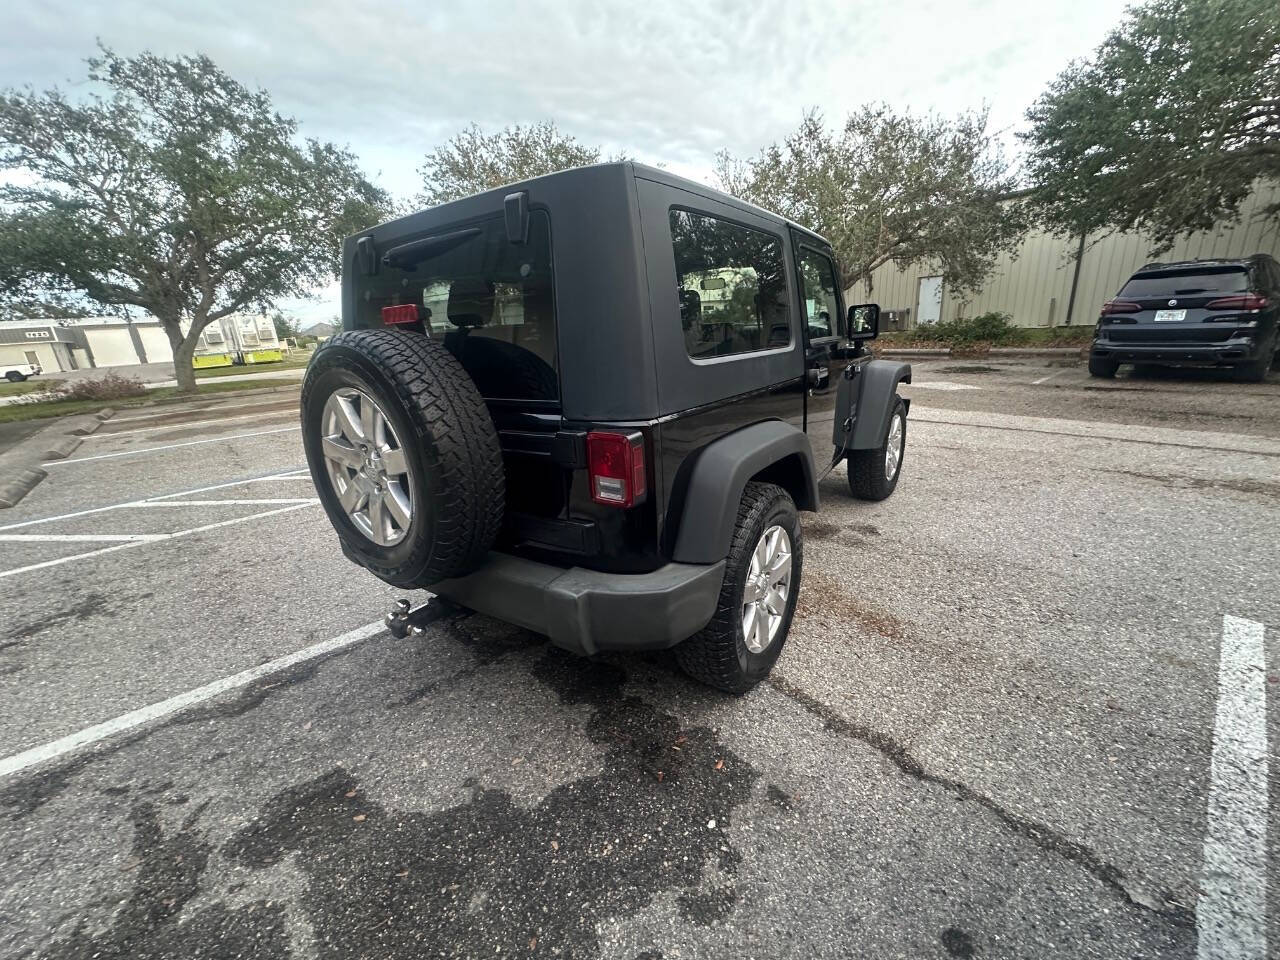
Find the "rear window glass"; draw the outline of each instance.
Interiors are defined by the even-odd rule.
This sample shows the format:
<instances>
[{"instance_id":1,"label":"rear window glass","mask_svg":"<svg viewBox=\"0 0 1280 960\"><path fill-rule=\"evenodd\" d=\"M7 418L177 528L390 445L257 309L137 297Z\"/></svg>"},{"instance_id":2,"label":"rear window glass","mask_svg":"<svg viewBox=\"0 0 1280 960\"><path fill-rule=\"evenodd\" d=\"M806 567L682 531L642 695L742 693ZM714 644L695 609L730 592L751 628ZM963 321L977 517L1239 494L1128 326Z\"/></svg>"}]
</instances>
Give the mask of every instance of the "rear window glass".
<instances>
[{"instance_id":1,"label":"rear window glass","mask_svg":"<svg viewBox=\"0 0 1280 960\"><path fill-rule=\"evenodd\" d=\"M681 323L688 355L695 359L707 359L789 345L790 333L782 244L776 236L705 215L672 208L670 222L674 250Z\"/></svg>"},{"instance_id":2,"label":"rear window glass","mask_svg":"<svg viewBox=\"0 0 1280 960\"><path fill-rule=\"evenodd\" d=\"M442 340L474 380L482 396L489 399L556 400L559 395L549 220L544 211L530 211L528 241L524 244L509 243L503 218L447 229L441 234L458 235L436 252L428 249L420 260L400 266L381 265L376 276L357 276L359 327L380 327L383 306L416 304L429 336Z\"/></svg>"},{"instance_id":3,"label":"rear window glass","mask_svg":"<svg viewBox=\"0 0 1280 960\"><path fill-rule=\"evenodd\" d=\"M1146 274L1129 280L1118 296L1135 299L1180 295L1244 293L1249 291L1248 272L1242 268L1224 270Z\"/></svg>"}]
</instances>

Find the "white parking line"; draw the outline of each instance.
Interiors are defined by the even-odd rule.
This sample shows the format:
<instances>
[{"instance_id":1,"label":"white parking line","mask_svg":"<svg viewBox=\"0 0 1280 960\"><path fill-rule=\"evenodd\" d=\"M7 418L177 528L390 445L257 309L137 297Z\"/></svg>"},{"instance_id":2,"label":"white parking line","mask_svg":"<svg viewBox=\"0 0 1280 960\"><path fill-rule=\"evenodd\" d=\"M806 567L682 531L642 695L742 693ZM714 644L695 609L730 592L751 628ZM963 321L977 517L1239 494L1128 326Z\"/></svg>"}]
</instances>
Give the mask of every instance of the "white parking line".
<instances>
[{"instance_id":1,"label":"white parking line","mask_svg":"<svg viewBox=\"0 0 1280 960\"><path fill-rule=\"evenodd\" d=\"M50 542L143 542L165 539L165 535L161 534L0 534L0 542L17 542L21 543Z\"/></svg>"},{"instance_id":2,"label":"white parking line","mask_svg":"<svg viewBox=\"0 0 1280 960\"><path fill-rule=\"evenodd\" d=\"M981 389L978 385L940 380L938 381L914 382L907 386L917 388L950 391L977 390Z\"/></svg>"},{"instance_id":3,"label":"white parking line","mask_svg":"<svg viewBox=\"0 0 1280 960\"><path fill-rule=\"evenodd\" d=\"M99 742L118 734L161 719L295 665L337 652L377 635L385 629L381 620L355 629L337 637L317 643L258 666L218 680L160 702L138 709L64 737L27 750L0 760L0 779Z\"/></svg>"},{"instance_id":4,"label":"white parking line","mask_svg":"<svg viewBox=\"0 0 1280 960\"><path fill-rule=\"evenodd\" d=\"M271 413L259 413L230 417L191 421L182 421L137 428L115 432L99 432L84 438L88 440L103 440L119 437L169 430L175 430L214 424L221 424L249 419L260 420L269 417ZM283 416L295 417L299 414L296 409L285 408L276 411Z\"/></svg>"},{"instance_id":5,"label":"white parking line","mask_svg":"<svg viewBox=\"0 0 1280 960\"><path fill-rule=\"evenodd\" d=\"M1267 955L1267 869L1268 769L1266 714L1266 673L1263 624L1243 618L1223 616L1218 697L1213 744L1207 824L1196 916L1198 935L1197 960L1263 960Z\"/></svg>"},{"instance_id":6,"label":"white parking line","mask_svg":"<svg viewBox=\"0 0 1280 960\"><path fill-rule=\"evenodd\" d=\"M1061 370L1054 373L1032 381L1032 385L1039 385L1044 383L1061 375L1067 371Z\"/></svg>"},{"instance_id":7,"label":"white parking line","mask_svg":"<svg viewBox=\"0 0 1280 960\"><path fill-rule=\"evenodd\" d=\"M310 503L315 498L262 498L260 499L232 499L144 501L120 505L120 509L182 508L198 506L257 505L276 505Z\"/></svg>"},{"instance_id":8,"label":"white parking line","mask_svg":"<svg viewBox=\"0 0 1280 960\"><path fill-rule=\"evenodd\" d=\"M50 461L41 465L45 467L101 460L157 452L196 445L290 432L301 431L299 424L275 429L187 441L147 448L141 448L89 456Z\"/></svg>"},{"instance_id":9,"label":"white parking line","mask_svg":"<svg viewBox=\"0 0 1280 960\"><path fill-rule=\"evenodd\" d=\"M63 520L125 508L139 506L246 484L282 480L305 479L310 480L310 476L305 467L278 473L235 480L190 489L143 499L122 502L0 526L0 531L17 529L39 524Z\"/></svg>"},{"instance_id":10,"label":"white parking line","mask_svg":"<svg viewBox=\"0 0 1280 960\"><path fill-rule=\"evenodd\" d=\"M302 503L289 505L243 517L234 518L171 533L157 535L155 539L120 543L88 552L58 558L7 570L0 570L0 579L18 575L24 573L56 566L75 561L148 544L176 539L219 528L246 522L300 509L318 503L318 499L312 499Z\"/></svg>"}]
</instances>

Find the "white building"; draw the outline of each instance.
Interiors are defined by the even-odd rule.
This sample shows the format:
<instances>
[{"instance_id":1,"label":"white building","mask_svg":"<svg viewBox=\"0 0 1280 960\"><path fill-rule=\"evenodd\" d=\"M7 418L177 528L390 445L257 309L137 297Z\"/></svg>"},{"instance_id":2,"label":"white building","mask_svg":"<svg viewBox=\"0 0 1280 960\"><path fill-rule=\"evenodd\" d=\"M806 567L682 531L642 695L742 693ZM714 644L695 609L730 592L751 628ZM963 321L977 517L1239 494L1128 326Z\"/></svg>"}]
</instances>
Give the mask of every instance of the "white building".
<instances>
[{"instance_id":1,"label":"white building","mask_svg":"<svg viewBox=\"0 0 1280 960\"><path fill-rule=\"evenodd\" d=\"M128 320L110 317L55 319L0 323L0 361L8 363L36 363L46 372L164 362L171 363L174 357L167 335L157 320L150 319ZM283 357L272 320L264 315L238 314L209 325L200 337L193 365L197 367L279 361Z\"/></svg>"}]
</instances>

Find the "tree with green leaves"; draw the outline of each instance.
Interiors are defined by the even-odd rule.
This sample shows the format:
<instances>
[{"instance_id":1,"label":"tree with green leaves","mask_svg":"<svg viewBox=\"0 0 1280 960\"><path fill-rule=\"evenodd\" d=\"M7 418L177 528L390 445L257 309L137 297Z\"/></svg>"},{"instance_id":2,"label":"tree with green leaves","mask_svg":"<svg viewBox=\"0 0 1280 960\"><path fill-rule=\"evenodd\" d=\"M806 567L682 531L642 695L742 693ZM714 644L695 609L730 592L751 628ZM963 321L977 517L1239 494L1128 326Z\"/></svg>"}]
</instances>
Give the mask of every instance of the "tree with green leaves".
<instances>
[{"instance_id":1,"label":"tree with green leaves","mask_svg":"<svg viewBox=\"0 0 1280 960\"><path fill-rule=\"evenodd\" d=\"M1178 236L1238 219L1240 204L1260 178L1280 179L1280 5L1274 0L1156 0L1131 9L1089 60L1073 62L1027 112L1030 129L1022 135L1029 148L1027 169L1034 186L1033 202L1050 227L1083 237L1098 231L1143 231L1154 240L1154 254L1169 248ZM1280 215L1280 204L1262 213Z\"/></svg>"},{"instance_id":2,"label":"tree with green leaves","mask_svg":"<svg viewBox=\"0 0 1280 960\"><path fill-rule=\"evenodd\" d=\"M263 310L277 298L304 294L336 273L340 238L380 220L388 206L387 196L364 179L351 152L314 139L298 142L296 122L275 112L267 92L243 87L204 56L167 59L146 53L126 59L105 48L87 63L95 92L74 102L60 91L11 90L0 93L0 170L15 172L0 189L0 302L74 305L92 302L109 312L153 314L169 337L180 390L195 390L192 356L201 331L211 322L251 307Z\"/></svg>"},{"instance_id":3,"label":"tree with green leaves","mask_svg":"<svg viewBox=\"0 0 1280 960\"><path fill-rule=\"evenodd\" d=\"M476 124L470 125L441 146L427 154L419 171L423 181L423 190L418 199L423 206L432 206L512 183L574 167L601 162L603 154L599 148L583 145L570 135L561 133L552 121L523 125L508 126L493 134L487 134Z\"/></svg>"},{"instance_id":4,"label":"tree with green leaves","mask_svg":"<svg viewBox=\"0 0 1280 960\"><path fill-rule=\"evenodd\" d=\"M295 319L288 317L278 310L271 317L276 335L278 340L283 341L289 338L296 338L299 332L300 326L299 322Z\"/></svg>"},{"instance_id":5,"label":"tree with green leaves","mask_svg":"<svg viewBox=\"0 0 1280 960\"><path fill-rule=\"evenodd\" d=\"M718 153L716 172L722 188L820 233L831 242L847 286L862 280L869 290L873 271L891 261L903 266L917 260L932 260L953 290L978 290L992 269L999 252L1014 249L1025 227L1020 204L1010 199L1016 183L988 127L985 110L952 118L898 114L885 105L863 107L850 115L840 129L831 131L817 112L808 114L795 132L746 161Z\"/></svg>"}]
</instances>

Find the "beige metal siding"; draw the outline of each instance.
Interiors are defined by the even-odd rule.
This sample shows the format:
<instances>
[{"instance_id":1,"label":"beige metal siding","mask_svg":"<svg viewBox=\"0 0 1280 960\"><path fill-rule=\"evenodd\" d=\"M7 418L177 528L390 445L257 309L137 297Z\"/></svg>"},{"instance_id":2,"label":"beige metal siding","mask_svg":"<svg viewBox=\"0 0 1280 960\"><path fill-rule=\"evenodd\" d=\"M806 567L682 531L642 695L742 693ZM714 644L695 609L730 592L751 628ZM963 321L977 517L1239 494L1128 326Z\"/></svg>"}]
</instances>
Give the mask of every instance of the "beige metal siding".
<instances>
[{"instance_id":1,"label":"beige metal siding","mask_svg":"<svg viewBox=\"0 0 1280 960\"><path fill-rule=\"evenodd\" d=\"M37 340L25 343L0 343L0 363L17 365L29 362L26 353L32 352L38 356L39 364L44 372L55 372L61 369L51 341L44 341Z\"/></svg>"},{"instance_id":2,"label":"beige metal siding","mask_svg":"<svg viewBox=\"0 0 1280 960\"><path fill-rule=\"evenodd\" d=\"M963 302L944 287L941 317L943 321L995 311L1009 313L1021 327L1065 324L1078 241L1033 230L1028 233L1013 256L1002 255L983 289ZM1280 186L1270 185L1257 190L1242 204L1240 221L1181 240L1158 258L1166 261L1205 258L1230 258L1266 252L1280 259L1280 218L1263 219L1254 215L1265 206L1280 201ZM1101 304L1114 295L1133 272L1151 260L1149 239L1139 234L1113 234L1086 245L1071 323L1078 326L1095 323ZM874 300L885 310L910 309L912 326L919 312L916 301L919 278L940 273L935 263L917 262L900 271L892 262L873 273L870 293L862 283L847 291L848 302Z\"/></svg>"}]
</instances>

